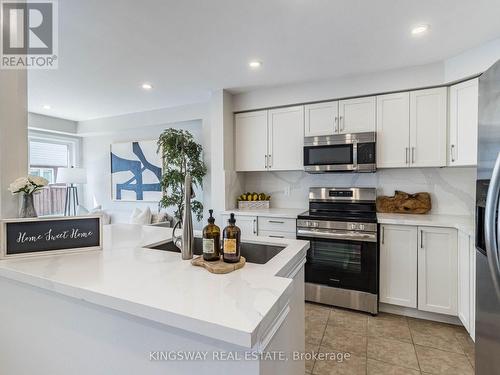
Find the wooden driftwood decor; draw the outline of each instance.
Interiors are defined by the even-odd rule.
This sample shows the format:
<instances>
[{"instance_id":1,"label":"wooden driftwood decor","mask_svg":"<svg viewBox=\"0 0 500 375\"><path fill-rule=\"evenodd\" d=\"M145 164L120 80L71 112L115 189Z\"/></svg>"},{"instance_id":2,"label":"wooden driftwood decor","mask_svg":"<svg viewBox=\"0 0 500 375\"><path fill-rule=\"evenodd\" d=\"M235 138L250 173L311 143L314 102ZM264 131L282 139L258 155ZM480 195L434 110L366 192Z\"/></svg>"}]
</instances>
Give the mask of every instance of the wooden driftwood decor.
<instances>
[{"instance_id":1,"label":"wooden driftwood decor","mask_svg":"<svg viewBox=\"0 0 500 375\"><path fill-rule=\"evenodd\" d=\"M397 213L420 214L428 213L432 207L430 194L428 193L422 192L414 194L410 194L400 191L395 191L395 196L383 196L377 197L376 204L377 212L384 213Z\"/></svg>"}]
</instances>

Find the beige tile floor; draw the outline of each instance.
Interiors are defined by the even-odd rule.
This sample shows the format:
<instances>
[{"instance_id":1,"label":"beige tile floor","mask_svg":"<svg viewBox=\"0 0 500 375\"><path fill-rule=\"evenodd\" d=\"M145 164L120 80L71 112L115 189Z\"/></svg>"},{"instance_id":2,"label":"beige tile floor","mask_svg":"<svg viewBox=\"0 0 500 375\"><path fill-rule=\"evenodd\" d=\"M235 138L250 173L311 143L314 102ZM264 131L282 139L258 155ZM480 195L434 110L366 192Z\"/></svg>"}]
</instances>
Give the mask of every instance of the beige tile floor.
<instances>
[{"instance_id":1,"label":"beige tile floor","mask_svg":"<svg viewBox=\"0 0 500 375\"><path fill-rule=\"evenodd\" d=\"M424 375L428 374L474 375L474 344L463 327L439 323L382 313L375 317L367 314L315 304L306 303L306 351L320 353L338 353L325 360L311 360L306 362L306 374L321 375L345 374L350 375ZM344 356L343 360L334 360L339 353L349 353L350 357Z\"/></svg>"}]
</instances>

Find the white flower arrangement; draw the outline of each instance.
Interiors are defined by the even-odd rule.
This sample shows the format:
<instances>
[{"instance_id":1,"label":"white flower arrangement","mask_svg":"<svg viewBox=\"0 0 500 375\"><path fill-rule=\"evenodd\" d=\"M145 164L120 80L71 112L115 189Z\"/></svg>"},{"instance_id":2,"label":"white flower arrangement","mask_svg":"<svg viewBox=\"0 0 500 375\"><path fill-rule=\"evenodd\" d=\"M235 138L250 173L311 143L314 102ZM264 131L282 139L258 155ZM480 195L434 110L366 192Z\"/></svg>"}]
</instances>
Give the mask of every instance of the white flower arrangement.
<instances>
[{"instance_id":1,"label":"white flower arrangement","mask_svg":"<svg viewBox=\"0 0 500 375\"><path fill-rule=\"evenodd\" d=\"M30 175L26 177L21 177L17 179L11 183L8 190L13 194L23 193L29 195L34 193L38 191L48 184L48 180L42 177L38 176L32 176Z\"/></svg>"}]
</instances>

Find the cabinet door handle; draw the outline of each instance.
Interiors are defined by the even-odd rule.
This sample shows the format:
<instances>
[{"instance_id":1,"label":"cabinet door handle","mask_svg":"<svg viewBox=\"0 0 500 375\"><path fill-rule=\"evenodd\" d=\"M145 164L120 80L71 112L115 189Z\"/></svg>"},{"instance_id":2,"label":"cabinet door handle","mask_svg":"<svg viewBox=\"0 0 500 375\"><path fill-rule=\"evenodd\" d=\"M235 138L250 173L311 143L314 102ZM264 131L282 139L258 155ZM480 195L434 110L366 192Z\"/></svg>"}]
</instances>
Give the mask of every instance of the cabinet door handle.
<instances>
[{"instance_id":1,"label":"cabinet door handle","mask_svg":"<svg viewBox=\"0 0 500 375\"><path fill-rule=\"evenodd\" d=\"M268 168L272 168L272 163L273 165L272 160L272 156L270 153L268 156Z\"/></svg>"},{"instance_id":2,"label":"cabinet door handle","mask_svg":"<svg viewBox=\"0 0 500 375\"><path fill-rule=\"evenodd\" d=\"M268 220L268 223L284 224L286 223L283 221L272 220Z\"/></svg>"},{"instance_id":3,"label":"cabinet door handle","mask_svg":"<svg viewBox=\"0 0 500 375\"><path fill-rule=\"evenodd\" d=\"M253 234L255 234L256 236L257 232L257 226L256 228L257 221L255 218L253 221Z\"/></svg>"},{"instance_id":4,"label":"cabinet door handle","mask_svg":"<svg viewBox=\"0 0 500 375\"><path fill-rule=\"evenodd\" d=\"M381 243L384 244L385 244L385 227L382 227L382 238Z\"/></svg>"},{"instance_id":5,"label":"cabinet door handle","mask_svg":"<svg viewBox=\"0 0 500 375\"><path fill-rule=\"evenodd\" d=\"M286 238L284 236L274 235L269 235L269 237L274 238Z\"/></svg>"},{"instance_id":6,"label":"cabinet door handle","mask_svg":"<svg viewBox=\"0 0 500 375\"><path fill-rule=\"evenodd\" d=\"M455 150L455 145L452 144L451 147L451 161L454 162L455 162L454 152Z\"/></svg>"},{"instance_id":7,"label":"cabinet door handle","mask_svg":"<svg viewBox=\"0 0 500 375\"><path fill-rule=\"evenodd\" d=\"M415 162L415 147L412 147L412 164L416 163Z\"/></svg>"},{"instance_id":8,"label":"cabinet door handle","mask_svg":"<svg viewBox=\"0 0 500 375\"><path fill-rule=\"evenodd\" d=\"M420 230L420 248L422 249L424 248L423 241L423 230Z\"/></svg>"},{"instance_id":9,"label":"cabinet door handle","mask_svg":"<svg viewBox=\"0 0 500 375\"><path fill-rule=\"evenodd\" d=\"M268 156L266 153L265 158L265 167L267 170L268 166Z\"/></svg>"},{"instance_id":10,"label":"cabinet door handle","mask_svg":"<svg viewBox=\"0 0 500 375\"><path fill-rule=\"evenodd\" d=\"M334 132L337 133L339 132L339 120L338 116L335 116L334 125Z\"/></svg>"},{"instance_id":11,"label":"cabinet door handle","mask_svg":"<svg viewBox=\"0 0 500 375\"><path fill-rule=\"evenodd\" d=\"M405 147L405 164L409 164L409 148L407 147Z\"/></svg>"},{"instance_id":12,"label":"cabinet door handle","mask_svg":"<svg viewBox=\"0 0 500 375\"><path fill-rule=\"evenodd\" d=\"M340 116L339 119L339 123L340 131L343 131L345 126L345 121L343 121L343 116Z\"/></svg>"}]
</instances>

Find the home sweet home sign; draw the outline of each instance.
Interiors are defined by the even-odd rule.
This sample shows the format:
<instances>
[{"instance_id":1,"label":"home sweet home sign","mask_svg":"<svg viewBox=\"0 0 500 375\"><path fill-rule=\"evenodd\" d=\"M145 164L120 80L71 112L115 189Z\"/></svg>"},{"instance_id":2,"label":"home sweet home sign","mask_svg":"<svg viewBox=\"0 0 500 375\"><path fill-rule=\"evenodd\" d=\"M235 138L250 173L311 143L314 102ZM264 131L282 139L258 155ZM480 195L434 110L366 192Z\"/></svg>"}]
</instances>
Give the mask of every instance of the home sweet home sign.
<instances>
[{"instance_id":1,"label":"home sweet home sign","mask_svg":"<svg viewBox=\"0 0 500 375\"><path fill-rule=\"evenodd\" d=\"M1 236L2 234L2 246L0 254L0 258L7 258L23 256L46 255L50 254L75 252L102 249L102 224L100 216L86 216L82 217L66 217L23 219L8 219L2 221Z\"/></svg>"}]
</instances>

